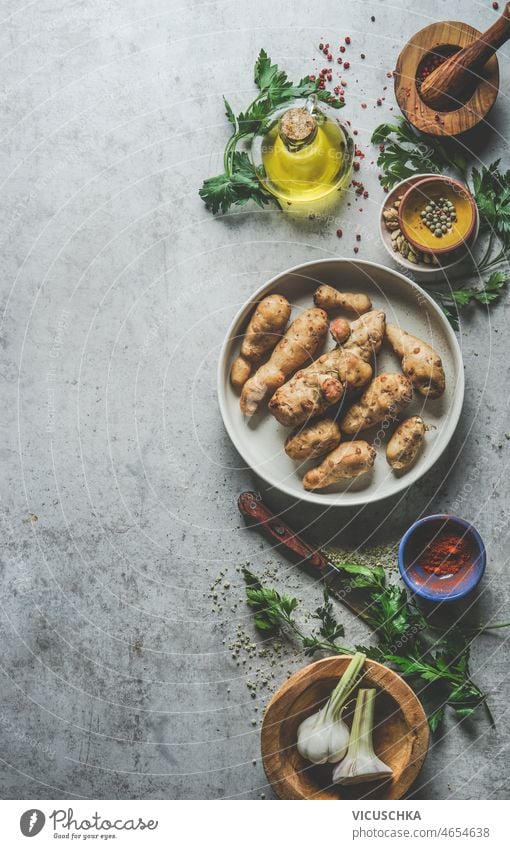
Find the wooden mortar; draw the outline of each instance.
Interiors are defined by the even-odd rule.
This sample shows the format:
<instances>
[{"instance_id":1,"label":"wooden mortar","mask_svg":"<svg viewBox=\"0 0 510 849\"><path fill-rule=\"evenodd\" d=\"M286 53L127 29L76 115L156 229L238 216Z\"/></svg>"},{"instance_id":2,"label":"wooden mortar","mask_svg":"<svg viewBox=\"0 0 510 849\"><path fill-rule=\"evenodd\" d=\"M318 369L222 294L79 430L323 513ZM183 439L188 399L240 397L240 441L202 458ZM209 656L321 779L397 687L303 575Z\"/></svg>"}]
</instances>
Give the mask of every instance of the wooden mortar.
<instances>
[{"instance_id":1,"label":"wooden mortar","mask_svg":"<svg viewBox=\"0 0 510 849\"><path fill-rule=\"evenodd\" d=\"M420 89L420 95L423 101L433 109L447 111L457 109L463 105L466 93L474 90L479 83L481 70L488 60L510 37L510 1L500 18L483 34L467 47L451 56L434 70L423 82Z\"/></svg>"},{"instance_id":2,"label":"wooden mortar","mask_svg":"<svg viewBox=\"0 0 510 849\"><path fill-rule=\"evenodd\" d=\"M499 87L499 67L497 57L494 52L496 42L491 34L491 46L482 44L484 37L479 31L464 23L449 21L431 24L415 34L403 49L398 59L394 74L396 99L406 119L420 131L437 136L456 136L473 128L485 118L496 100ZM477 63L487 50L493 55L476 71L478 84L467 100L458 107L450 111L436 109L427 104L418 89L417 82L418 73L426 57L441 54L445 48L457 48L457 52L431 73L427 80L435 78L437 73L448 65L456 83L462 78L467 85L473 77L472 62L469 70L461 60L461 72L455 66L455 57L466 56L464 50L475 45L476 49L471 55L471 61L478 56ZM508 24L507 12L510 8L508 3L503 16L493 26L498 28Z\"/></svg>"}]
</instances>

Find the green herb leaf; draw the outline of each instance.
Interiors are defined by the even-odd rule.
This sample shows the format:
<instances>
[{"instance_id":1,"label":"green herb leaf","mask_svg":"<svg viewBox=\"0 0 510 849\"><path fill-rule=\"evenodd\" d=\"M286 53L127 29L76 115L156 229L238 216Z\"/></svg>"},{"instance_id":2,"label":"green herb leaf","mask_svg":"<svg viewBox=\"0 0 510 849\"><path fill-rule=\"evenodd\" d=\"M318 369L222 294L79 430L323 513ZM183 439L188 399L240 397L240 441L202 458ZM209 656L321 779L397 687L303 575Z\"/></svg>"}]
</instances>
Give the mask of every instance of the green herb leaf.
<instances>
[{"instance_id":1,"label":"green herb leaf","mask_svg":"<svg viewBox=\"0 0 510 849\"><path fill-rule=\"evenodd\" d=\"M225 113L227 118L231 124L236 125L236 120L235 115L230 105L224 96L223 95L223 99L225 108Z\"/></svg>"},{"instance_id":2,"label":"green herb leaf","mask_svg":"<svg viewBox=\"0 0 510 849\"><path fill-rule=\"evenodd\" d=\"M319 631L320 635L326 639L332 642L345 635L345 630L343 625L338 623L334 615L333 606L329 598L328 589L324 589L324 604L316 609L313 617L320 620L322 624Z\"/></svg>"},{"instance_id":3,"label":"green herb leaf","mask_svg":"<svg viewBox=\"0 0 510 849\"><path fill-rule=\"evenodd\" d=\"M391 188L398 182L415 174L427 171L435 173L442 173L446 167L450 167L465 173L466 167L466 162L463 156L457 151L449 155L445 144L414 129L404 118L400 118L396 124L380 124L372 134L372 143L379 144L382 148L376 161L381 170L381 183L384 187Z\"/></svg>"},{"instance_id":4,"label":"green herb leaf","mask_svg":"<svg viewBox=\"0 0 510 849\"><path fill-rule=\"evenodd\" d=\"M205 203L207 208L217 214L220 210L224 215L232 205L240 206L253 199L260 207L273 203L277 203L275 198L264 191L258 179L246 152L234 151L233 156L233 169L231 175L223 174L205 180L199 192L200 196Z\"/></svg>"},{"instance_id":5,"label":"green herb leaf","mask_svg":"<svg viewBox=\"0 0 510 849\"><path fill-rule=\"evenodd\" d=\"M485 221L506 243L510 236L510 170L503 172L499 170L500 159L479 170L473 168L472 175L474 196L480 212Z\"/></svg>"},{"instance_id":6,"label":"green herb leaf","mask_svg":"<svg viewBox=\"0 0 510 849\"><path fill-rule=\"evenodd\" d=\"M358 564L347 563L335 560L334 555L330 552L325 552L337 570L346 574L354 576L354 580L350 582L351 586L361 589L378 586L380 583L384 583L385 577L384 570L380 567L369 567Z\"/></svg>"},{"instance_id":7,"label":"green herb leaf","mask_svg":"<svg viewBox=\"0 0 510 849\"><path fill-rule=\"evenodd\" d=\"M438 730L442 723L444 718L445 710L445 705L441 705L440 707L436 709L433 713L428 716L428 721L430 729L434 734Z\"/></svg>"},{"instance_id":8,"label":"green herb leaf","mask_svg":"<svg viewBox=\"0 0 510 849\"><path fill-rule=\"evenodd\" d=\"M278 66L271 63L271 60L264 49L261 49L255 64L254 73L254 83L262 90L268 89L277 79L282 86L287 80L287 75L283 72L279 72Z\"/></svg>"}]
</instances>

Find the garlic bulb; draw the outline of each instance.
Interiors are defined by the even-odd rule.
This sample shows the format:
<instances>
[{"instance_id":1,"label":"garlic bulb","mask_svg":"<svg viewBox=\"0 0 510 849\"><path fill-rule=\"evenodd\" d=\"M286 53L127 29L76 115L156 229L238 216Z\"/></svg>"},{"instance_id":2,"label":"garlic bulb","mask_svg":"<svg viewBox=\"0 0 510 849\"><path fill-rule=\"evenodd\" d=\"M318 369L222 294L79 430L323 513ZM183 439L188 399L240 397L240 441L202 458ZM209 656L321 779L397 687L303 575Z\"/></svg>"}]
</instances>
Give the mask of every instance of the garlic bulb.
<instances>
[{"instance_id":1,"label":"garlic bulb","mask_svg":"<svg viewBox=\"0 0 510 849\"><path fill-rule=\"evenodd\" d=\"M357 684L357 678L365 660L365 654L357 653L352 659L337 685L331 694L325 706L302 722L297 730L297 748L301 756L315 764L336 763L346 755L349 742L349 730L341 716L343 707Z\"/></svg>"},{"instance_id":2,"label":"garlic bulb","mask_svg":"<svg viewBox=\"0 0 510 849\"><path fill-rule=\"evenodd\" d=\"M334 768L332 779L334 783L343 785L367 782L390 777L393 773L391 768L376 756L373 747L372 733L373 729L375 689L360 689L358 693L353 721L347 754L343 760Z\"/></svg>"}]
</instances>

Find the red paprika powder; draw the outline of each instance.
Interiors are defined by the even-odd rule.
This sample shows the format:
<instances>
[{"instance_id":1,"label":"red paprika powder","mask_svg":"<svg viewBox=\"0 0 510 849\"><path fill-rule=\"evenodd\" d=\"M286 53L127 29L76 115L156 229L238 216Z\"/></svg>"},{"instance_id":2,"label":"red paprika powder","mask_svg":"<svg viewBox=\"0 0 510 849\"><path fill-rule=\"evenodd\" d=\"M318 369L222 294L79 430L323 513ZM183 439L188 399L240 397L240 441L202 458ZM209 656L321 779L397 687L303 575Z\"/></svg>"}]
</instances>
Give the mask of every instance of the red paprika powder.
<instances>
[{"instance_id":1,"label":"red paprika powder","mask_svg":"<svg viewBox=\"0 0 510 849\"><path fill-rule=\"evenodd\" d=\"M460 536L450 531L443 531L427 544L420 558L420 564L427 572L437 575L450 575L458 573L460 569L472 562L472 549L470 540L464 536Z\"/></svg>"}]
</instances>

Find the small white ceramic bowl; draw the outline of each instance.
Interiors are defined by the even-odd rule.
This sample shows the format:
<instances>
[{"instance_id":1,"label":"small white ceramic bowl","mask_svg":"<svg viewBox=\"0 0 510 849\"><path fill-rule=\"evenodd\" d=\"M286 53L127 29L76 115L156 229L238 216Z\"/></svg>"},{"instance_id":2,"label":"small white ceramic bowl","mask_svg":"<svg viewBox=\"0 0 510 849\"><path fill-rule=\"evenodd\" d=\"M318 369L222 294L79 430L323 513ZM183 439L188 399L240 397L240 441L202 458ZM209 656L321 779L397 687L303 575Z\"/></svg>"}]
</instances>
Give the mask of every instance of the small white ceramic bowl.
<instances>
[{"instance_id":1,"label":"small white ceramic bowl","mask_svg":"<svg viewBox=\"0 0 510 849\"><path fill-rule=\"evenodd\" d=\"M379 221L379 229L381 240L388 253L395 262L402 267L413 272L416 277L422 279L426 278L430 279L444 277L444 272L458 265L462 262L469 260L470 252L478 236L480 226L478 208L476 212L476 221L474 231L469 241L465 247L443 257L438 257L439 261L438 265L426 265L422 263L414 263L405 258L399 251L394 251L390 232L386 227L383 217L383 212L392 205L399 195L403 195L412 185L428 177L437 177L437 174L426 173L414 175L399 183L386 195L380 210Z\"/></svg>"}]
</instances>

